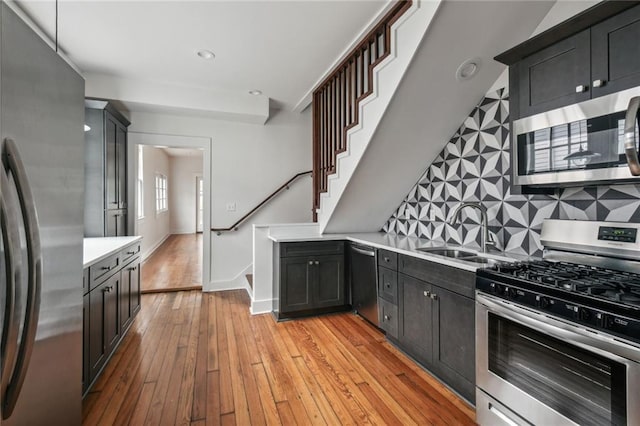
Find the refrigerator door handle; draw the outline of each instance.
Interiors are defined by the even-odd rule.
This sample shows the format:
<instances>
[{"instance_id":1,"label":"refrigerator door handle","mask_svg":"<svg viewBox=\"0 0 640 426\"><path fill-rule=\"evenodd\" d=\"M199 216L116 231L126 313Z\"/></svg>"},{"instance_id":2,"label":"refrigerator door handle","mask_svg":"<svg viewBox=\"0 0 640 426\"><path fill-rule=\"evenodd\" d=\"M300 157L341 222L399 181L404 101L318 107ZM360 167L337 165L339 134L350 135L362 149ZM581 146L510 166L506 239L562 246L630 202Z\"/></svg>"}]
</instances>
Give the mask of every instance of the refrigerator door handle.
<instances>
[{"instance_id":1,"label":"refrigerator door handle","mask_svg":"<svg viewBox=\"0 0 640 426\"><path fill-rule=\"evenodd\" d=\"M34 199L24 166L21 160L17 146L12 139L7 138L3 140L2 153L2 161L6 170L13 175L14 180L19 200L26 234L28 266L28 286L25 319L15 367L2 402L2 416L5 420L10 417L16 405L28 368L32 352L34 346L39 314L43 270L38 219Z\"/></svg>"},{"instance_id":2,"label":"refrigerator door handle","mask_svg":"<svg viewBox=\"0 0 640 426\"><path fill-rule=\"evenodd\" d=\"M640 108L640 97L634 97L630 99L624 123L624 139L625 141L624 146L628 164L630 171L633 176L640 176L640 163L638 159L637 141L635 135L636 134L635 130L638 119L638 112Z\"/></svg>"},{"instance_id":3,"label":"refrigerator door handle","mask_svg":"<svg viewBox=\"0 0 640 426\"><path fill-rule=\"evenodd\" d=\"M1 371L0 386L0 395L5 395L16 360L18 336L19 332L20 313L16 308L16 301L20 296L21 269L20 252L20 238L17 211L13 197L6 191L10 184L4 169L0 169L0 226L2 230L2 238L4 249L4 257L6 274L5 307L1 344L2 351L0 355L1 359L0 367Z\"/></svg>"}]
</instances>

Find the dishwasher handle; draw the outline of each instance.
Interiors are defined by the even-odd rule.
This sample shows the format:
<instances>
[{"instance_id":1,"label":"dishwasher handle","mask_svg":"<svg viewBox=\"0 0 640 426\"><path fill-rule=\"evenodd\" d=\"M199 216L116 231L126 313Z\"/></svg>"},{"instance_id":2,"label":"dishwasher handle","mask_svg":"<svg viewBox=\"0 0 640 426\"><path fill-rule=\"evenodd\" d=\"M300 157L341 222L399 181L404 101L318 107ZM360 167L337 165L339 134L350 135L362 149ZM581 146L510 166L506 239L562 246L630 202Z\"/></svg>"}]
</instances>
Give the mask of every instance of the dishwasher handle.
<instances>
[{"instance_id":1,"label":"dishwasher handle","mask_svg":"<svg viewBox=\"0 0 640 426\"><path fill-rule=\"evenodd\" d=\"M373 249L369 250L361 248L357 246L353 246L352 244L351 249L354 251L360 254L371 257L375 257L375 252Z\"/></svg>"}]
</instances>

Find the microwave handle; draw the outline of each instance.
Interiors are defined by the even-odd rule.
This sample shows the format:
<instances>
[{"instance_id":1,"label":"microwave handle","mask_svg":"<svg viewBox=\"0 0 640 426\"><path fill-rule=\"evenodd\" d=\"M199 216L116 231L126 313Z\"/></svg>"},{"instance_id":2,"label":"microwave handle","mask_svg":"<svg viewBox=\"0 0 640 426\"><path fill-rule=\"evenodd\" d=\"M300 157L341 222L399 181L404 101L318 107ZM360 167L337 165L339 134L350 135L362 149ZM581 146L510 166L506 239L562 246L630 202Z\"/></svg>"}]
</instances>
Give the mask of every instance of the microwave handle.
<instances>
[{"instance_id":1,"label":"microwave handle","mask_svg":"<svg viewBox=\"0 0 640 426\"><path fill-rule=\"evenodd\" d=\"M640 97L634 97L630 99L625 119L624 130L625 146L625 153L630 171L633 176L640 176L640 162L638 158L637 144L635 136L636 123L638 119L638 112L640 108Z\"/></svg>"}]
</instances>

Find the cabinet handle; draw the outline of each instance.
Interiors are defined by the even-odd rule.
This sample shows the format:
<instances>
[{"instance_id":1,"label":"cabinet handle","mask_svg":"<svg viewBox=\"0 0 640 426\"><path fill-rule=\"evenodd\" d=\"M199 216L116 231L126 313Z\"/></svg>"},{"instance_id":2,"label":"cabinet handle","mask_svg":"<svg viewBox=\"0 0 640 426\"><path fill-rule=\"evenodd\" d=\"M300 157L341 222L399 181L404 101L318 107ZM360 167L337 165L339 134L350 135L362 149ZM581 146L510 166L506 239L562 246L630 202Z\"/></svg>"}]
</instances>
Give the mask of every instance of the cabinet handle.
<instances>
[{"instance_id":1,"label":"cabinet handle","mask_svg":"<svg viewBox=\"0 0 640 426\"><path fill-rule=\"evenodd\" d=\"M428 291L424 291L423 294L426 297L431 297L431 293Z\"/></svg>"},{"instance_id":2,"label":"cabinet handle","mask_svg":"<svg viewBox=\"0 0 640 426\"><path fill-rule=\"evenodd\" d=\"M138 268L136 267L130 267L129 269L130 271L134 271Z\"/></svg>"},{"instance_id":3,"label":"cabinet handle","mask_svg":"<svg viewBox=\"0 0 640 426\"><path fill-rule=\"evenodd\" d=\"M606 81L601 79L597 79L592 82L592 87L596 88L604 86Z\"/></svg>"},{"instance_id":4,"label":"cabinet handle","mask_svg":"<svg viewBox=\"0 0 640 426\"><path fill-rule=\"evenodd\" d=\"M384 257L384 261L386 262L390 262L390 258L388 257Z\"/></svg>"},{"instance_id":5,"label":"cabinet handle","mask_svg":"<svg viewBox=\"0 0 640 426\"><path fill-rule=\"evenodd\" d=\"M309 265L313 265L313 261L309 261Z\"/></svg>"},{"instance_id":6,"label":"cabinet handle","mask_svg":"<svg viewBox=\"0 0 640 426\"><path fill-rule=\"evenodd\" d=\"M111 268L111 266L104 266L100 268L102 269L100 270L105 270L109 271Z\"/></svg>"},{"instance_id":7,"label":"cabinet handle","mask_svg":"<svg viewBox=\"0 0 640 426\"><path fill-rule=\"evenodd\" d=\"M315 261L315 265L319 265L319 261Z\"/></svg>"},{"instance_id":8,"label":"cabinet handle","mask_svg":"<svg viewBox=\"0 0 640 426\"><path fill-rule=\"evenodd\" d=\"M588 87L588 85L577 85L575 89L576 93L582 93L587 91Z\"/></svg>"},{"instance_id":9,"label":"cabinet handle","mask_svg":"<svg viewBox=\"0 0 640 426\"><path fill-rule=\"evenodd\" d=\"M384 315L384 320L386 321L388 321L392 318L388 315Z\"/></svg>"},{"instance_id":10,"label":"cabinet handle","mask_svg":"<svg viewBox=\"0 0 640 426\"><path fill-rule=\"evenodd\" d=\"M385 287L387 288L391 288L391 284L389 283L385 283Z\"/></svg>"},{"instance_id":11,"label":"cabinet handle","mask_svg":"<svg viewBox=\"0 0 640 426\"><path fill-rule=\"evenodd\" d=\"M131 255L135 254L137 252L133 251L127 251L126 254Z\"/></svg>"},{"instance_id":12,"label":"cabinet handle","mask_svg":"<svg viewBox=\"0 0 640 426\"><path fill-rule=\"evenodd\" d=\"M430 295L430 298L433 300L437 300L438 298L437 294L434 293Z\"/></svg>"}]
</instances>

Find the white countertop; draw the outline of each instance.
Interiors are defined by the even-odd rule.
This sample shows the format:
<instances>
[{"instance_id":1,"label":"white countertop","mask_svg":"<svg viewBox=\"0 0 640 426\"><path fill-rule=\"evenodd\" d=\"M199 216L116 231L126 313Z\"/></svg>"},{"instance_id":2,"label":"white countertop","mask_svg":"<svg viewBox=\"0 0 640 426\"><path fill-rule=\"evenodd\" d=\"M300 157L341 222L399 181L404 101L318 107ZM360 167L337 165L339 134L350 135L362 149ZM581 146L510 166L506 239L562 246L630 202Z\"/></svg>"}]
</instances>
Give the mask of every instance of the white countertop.
<instances>
[{"instance_id":1,"label":"white countertop","mask_svg":"<svg viewBox=\"0 0 640 426\"><path fill-rule=\"evenodd\" d=\"M380 232L378 233L321 234L295 235L286 235L270 236L269 238L277 243L290 242L318 241L345 240L391 251L436 262L450 266L474 272L480 268L486 267L486 265L474 263L452 258L431 254L417 250L418 248L431 247L453 247L471 251L478 252L477 249L448 245L442 242L436 242L415 237L409 237L390 234ZM529 257L507 252L493 251L486 254L479 253L486 257L498 260L510 261L527 259Z\"/></svg>"},{"instance_id":2,"label":"white countertop","mask_svg":"<svg viewBox=\"0 0 640 426\"><path fill-rule=\"evenodd\" d=\"M119 251L125 247L143 239L141 236L128 236L126 237L114 237L92 238L84 238L83 245L83 268L86 268L107 257L114 253Z\"/></svg>"}]
</instances>

